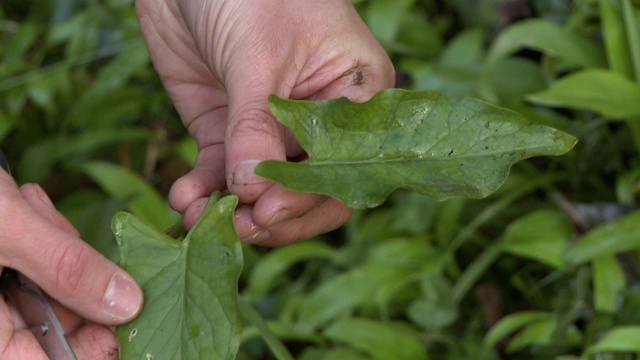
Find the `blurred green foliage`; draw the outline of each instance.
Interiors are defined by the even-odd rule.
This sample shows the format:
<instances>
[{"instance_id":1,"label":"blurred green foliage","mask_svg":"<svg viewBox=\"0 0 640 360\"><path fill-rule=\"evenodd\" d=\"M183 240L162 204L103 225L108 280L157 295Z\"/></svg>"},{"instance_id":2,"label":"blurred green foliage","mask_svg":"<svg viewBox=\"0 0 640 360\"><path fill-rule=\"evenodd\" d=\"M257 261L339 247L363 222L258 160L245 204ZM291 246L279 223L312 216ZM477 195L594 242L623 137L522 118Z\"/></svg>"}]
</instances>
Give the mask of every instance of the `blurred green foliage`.
<instances>
[{"instance_id":1,"label":"blurred green foliage","mask_svg":"<svg viewBox=\"0 0 640 360\"><path fill-rule=\"evenodd\" d=\"M266 319L273 332L281 338L297 359L636 359L640 353L640 292L638 212L640 121L637 93L640 82L640 2L632 0L362 0L353 2L397 65L399 87L438 90L450 96L472 96L514 109L534 122L553 126L580 138L576 149L561 158L532 159L516 165L503 188L485 201L455 199L439 203L411 192L396 192L382 207L357 213L344 228L317 239L277 249L244 246L245 260L241 293ZM116 260L109 223L116 211L126 209L164 228L179 219L165 204L169 185L192 165L195 150L153 70L139 31L132 0L40 1L4 0L0 5L0 140L19 182L38 181L91 244ZM268 359L268 351L255 328L246 327L239 359Z\"/></svg>"}]
</instances>

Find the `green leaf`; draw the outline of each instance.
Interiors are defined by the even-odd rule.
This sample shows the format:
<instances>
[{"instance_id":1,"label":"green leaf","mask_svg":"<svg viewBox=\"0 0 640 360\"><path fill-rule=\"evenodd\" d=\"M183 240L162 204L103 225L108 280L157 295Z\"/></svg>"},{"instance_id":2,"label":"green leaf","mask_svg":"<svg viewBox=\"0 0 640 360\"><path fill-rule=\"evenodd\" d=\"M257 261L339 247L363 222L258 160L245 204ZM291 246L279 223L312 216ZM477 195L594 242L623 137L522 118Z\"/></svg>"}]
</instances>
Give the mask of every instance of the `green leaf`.
<instances>
[{"instance_id":1,"label":"green leaf","mask_svg":"<svg viewBox=\"0 0 640 360\"><path fill-rule=\"evenodd\" d=\"M264 341L271 351L277 360L294 360L294 359L284 344L280 340L271 330L268 325L256 310L245 300L241 296L238 299L238 306L243 318L253 324L261 334Z\"/></svg>"},{"instance_id":2,"label":"green leaf","mask_svg":"<svg viewBox=\"0 0 640 360\"><path fill-rule=\"evenodd\" d=\"M176 240L165 235L131 214L119 213L114 218L112 227L121 251L122 267L136 279L143 289L146 301L141 315L131 322L118 327L117 334L120 345L120 354L122 359L234 359L239 347L242 324L237 305L237 284L242 265L242 252L233 222L233 215L238 199L234 196L212 195L202 215L183 241Z\"/></svg>"},{"instance_id":3,"label":"green leaf","mask_svg":"<svg viewBox=\"0 0 640 360\"><path fill-rule=\"evenodd\" d=\"M628 36L628 43L634 71L636 83L640 84L640 12L638 9L637 4L635 5L629 0L622 0L623 15L625 23L626 32Z\"/></svg>"},{"instance_id":4,"label":"green leaf","mask_svg":"<svg viewBox=\"0 0 640 360\"><path fill-rule=\"evenodd\" d=\"M492 347L510 334L515 332L528 325L536 323L552 321L556 318L553 313L536 311L527 311L513 314L506 316L491 328L485 337L483 342L486 347Z\"/></svg>"},{"instance_id":5,"label":"green leaf","mask_svg":"<svg viewBox=\"0 0 640 360\"><path fill-rule=\"evenodd\" d=\"M386 301L411 280L411 275L424 268L428 272L434 272L434 267L441 268L444 259L443 255L430 248L423 237L410 240L396 238L392 241L377 244L367 257L362 265L324 281L312 292L301 299L298 311L298 319L301 324L313 328L323 325L334 319L348 314L360 306L367 304L380 304L385 305Z\"/></svg>"},{"instance_id":6,"label":"green leaf","mask_svg":"<svg viewBox=\"0 0 640 360\"><path fill-rule=\"evenodd\" d=\"M18 164L18 171L21 175L20 182L29 182L44 181L51 171L56 163L62 161L67 160L71 157L87 156L87 154L91 154L98 149L111 145L129 141L134 142L138 142L147 141L152 138L152 134L148 130L132 127L124 129L103 129L99 131L85 131L81 134L70 136L60 133L54 135L50 137L42 139L32 144L27 150Z\"/></svg>"},{"instance_id":7,"label":"green leaf","mask_svg":"<svg viewBox=\"0 0 640 360\"><path fill-rule=\"evenodd\" d=\"M592 354L598 352L608 351L619 352L640 352L640 332L640 326L620 326L611 330L607 333L594 345L588 348L586 352L588 354Z\"/></svg>"},{"instance_id":8,"label":"green leaf","mask_svg":"<svg viewBox=\"0 0 640 360\"><path fill-rule=\"evenodd\" d=\"M557 326L557 319L549 319L529 324L523 327L523 329L514 336L509 343L506 349L507 353L513 353L521 350L529 346L538 345L545 345L550 344Z\"/></svg>"},{"instance_id":9,"label":"green leaf","mask_svg":"<svg viewBox=\"0 0 640 360\"><path fill-rule=\"evenodd\" d=\"M629 45L628 35L625 30L625 24L621 10L616 1L599 1L600 16L602 24L602 30L608 63L611 69L629 78L633 78L633 68Z\"/></svg>"},{"instance_id":10,"label":"green leaf","mask_svg":"<svg viewBox=\"0 0 640 360\"><path fill-rule=\"evenodd\" d=\"M367 8L365 15L368 26L380 42L386 49L391 49L395 40L402 23L402 18L404 14L413 4L416 0L397 0L392 2L383 0L372 0Z\"/></svg>"},{"instance_id":11,"label":"green leaf","mask_svg":"<svg viewBox=\"0 0 640 360\"><path fill-rule=\"evenodd\" d=\"M598 69L589 69L566 76L557 81L549 89L526 96L528 100L540 105L585 109L597 112L608 118L616 119L640 116L640 87L632 81L614 71Z\"/></svg>"},{"instance_id":12,"label":"green leaf","mask_svg":"<svg viewBox=\"0 0 640 360\"><path fill-rule=\"evenodd\" d=\"M421 290L422 296L413 301L409 306L407 310L407 315L413 322L426 329L434 329L443 328L452 324L456 319L458 315L458 306L457 302L451 300L453 297L453 292L451 286L445 277L441 275L433 275L426 272L422 274L421 285Z\"/></svg>"},{"instance_id":13,"label":"green leaf","mask_svg":"<svg viewBox=\"0 0 640 360\"><path fill-rule=\"evenodd\" d=\"M248 284L248 290L253 298L258 298L265 295L275 284L276 280L282 277L282 273L298 262L318 258L329 258L334 252L332 248L324 243L310 241L293 244L274 250L263 258L256 264L251 273Z\"/></svg>"},{"instance_id":14,"label":"green leaf","mask_svg":"<svg viewBox=\"0 0 640 360\"><path fill-rule=\"evenodd\" d=\"M626 280L624 272L618 260L613 255L599 258L593 260L593 283L594 303L596 310L611 313L615 312L620 302L619 301L621 291L625 289L626 285Z\"/></svg>"},{"instance_id":15,"label":"green leaf","mask_svg":"<svg viewBox=\"0 0 640 360\"><path fill-rule=\"evenodd\" d=\"M338 342L347 343L352 347L368 354L374 359L385 360L393 359L396 360L427 360L427 355L423 347L419 340L419 334L415 331L405 326L387 322L381 322L368 319L352 318L346 318L338 321L330 326L325 330L325 334L328 338Z\"/></svg>"},{"instance_id":16,"label":"green leaf","mask_svg":"<svg viewBox=\"0 0 640 360\"><path fill-rule=\"evenodd\" d=\"M501 249L509 253L529 258L554 267L561 267L564 263L563 257L570 239L573 232L573 227L571 221L559 211L547 210L543 210L529 214L523 217L510 224L506 230L501 241Z\"/></svg>"},{"instance_id":17,"label":"green leaf","mask_svg":"<svg viewBox=\"0 0 640 360\"><path fill-rule=\"evenodd\" d=\"M574 265L579 265L586 262L600 257L604 257L631 250L640 248L640 216L640 211L636 211L617 220L594 229L590 231L577 241L573 247L569 248L565 256L567 263Z\"/></svg>"},{"instance_id":18,"label":"green leaf","mask_svg":"<svg viewBox=\"0 0 640 360\"><path fill-rule=\"evenodd\" d=\"M344 360L370 360L370 358L365 356L361 353L349 348L339 347L333 347L329 349L321 348L307 348L303 353L298 359L301 360L333 360L337 359Z\"/></svg>"},{"instance_id":19,"label":"green leaf","mask_svg":"<svg viewBox=\"0 0 640 360\"><path fill-rule=\"evenodd\" d=\"M289 128L310 157L307 161L298 163L264 161L256 167L256 174L281 183L291 190L324 194L334 197L355 208L373 207L379 205L396 188L408 188L441 200L457 196L477 198L486 197L500 187L505 180L513 163L526 158L539 155L560 155L570 150L577 141L574 137L551 128L529 123L517 113L469 98L450 99L439 93L427 91L418 92L390 89L381 92L365 103L353 103L345 98L318 102L285 100L272 95L269 100L273 112L281 122Z\"/></svg>"},{"instance_id":20,"label":"green leaf","mask_svg":"<svg viewBox=\"0 0 640 360\"><path fill-rule=\"evenodd\" d=\"M178 219L177 213L173 212L157 190L137 174L132 171L110 163L94 161L82 165L82 170L90 176L95 181L111 196L118 199L126 200L129 210L134 214L144 219L157 228L166 228L175 223Z\"/></svg>"},{"instance_id":21,"label":"green leaf","mask_svg":"<svg viewBox=\"0 0 640 360\"><path fill-rule=\"evenodd\" d=\"M525 49L537 50L547 55L560 59L573 66L590 67L601 67L605 65L604 55L601 49L593 42L555 24L542 20L535 19L516 22L500 33L492 45L488 58L489 64L494 64L499 60L520 50Z\"/></svg>"}]
</instances>

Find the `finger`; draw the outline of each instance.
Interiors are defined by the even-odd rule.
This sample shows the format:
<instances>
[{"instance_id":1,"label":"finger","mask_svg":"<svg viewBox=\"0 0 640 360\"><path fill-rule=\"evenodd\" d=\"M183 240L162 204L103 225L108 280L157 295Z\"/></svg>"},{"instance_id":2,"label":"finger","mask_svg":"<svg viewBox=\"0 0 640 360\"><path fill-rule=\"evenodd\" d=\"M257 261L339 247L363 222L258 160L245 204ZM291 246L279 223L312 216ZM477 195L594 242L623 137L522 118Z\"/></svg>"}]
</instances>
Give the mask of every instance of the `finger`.
<instances>
[{"instance_id":1,"label":"finger","mask_svg":"<svg viewBox=\"0 0 640 360\"><path fill-rule=\"evenodd\" d=\"M268 228L284 221L294 219L302 216L314 208L319 206L330 198L329 197L316 194L296 192L285 189L281 184L274 184L261 196L253 206L252 215L252 220L259 226Z\"/></svg>"},{"instance_id":2,"label":"finger","mask_svg":"<svg viewBox=\"0 0 640 360\"><path fill-rule=\"evenodd\" d=\"M325 233L335 229L344 224L351 216L352 210L341 202L330 198L325 201L302 216L286 221L281 222L267 228L255 224L251 220L252 207L246 206L239 209L236 214L236 224L239 233L244 233L244 242L270 246L280 246L311 238L317 235Z\"/></svg>"},{"instance_id":3,"label":"finger","mask_svg":"<svg viewBox=\"0 0 640 360\"><path fill-rule=\"evenodd\" d=\"M205 197L197 200L191 203L188 208L185 212L183 222L186 229L191 229L198 219L204 209L205 208L209 198Z\"/></svg>"},{"instance_id":4,"label":"finger","mask_svg":"<svg viewBox=\"0 0 640 360\"><path fill-rule=\"evenodd\" d=\"M20 191L27 202L43 217L56 226L74 236L81 236L75 228L61 213L56 210L51 200L41 187L37 184L33 183L34 184L25 184L20 187Z\"/></svg>"},{"instance_id":5,"label":"finger","mask_svg":"<svg viewBox=\"0 0 640 360\"><path fill-rule=\"evenodd\" d=\"M224 155L224 148L222 144L221 145L208 147L200 150L194 169L186 175L177 180L171 188L169 195L169 201L172 207L177 211L185 214L194 202L199 199L208 197L213 191L222 191L226 186ZM185 226L190 227L186 225L187 221L185 221Z\"/></svg>"},{"instance_id":6,"label":"finger","mask_svg":"<svg viewBox=\"0 0 640 360\"><path fill-rule=\"evenodd\" d=\"M34 206L27 202L18 188L0 179L0 213L12 215L10 219L6 217L0 218L0 262L21 272L40 286L47 293L82 316L100 323L115 324L131 320L140 311L142 304L142 293L139 287L127 273L100 254L79 238L60 228L49 221L55 209L48 201L37 196L38 192L29 187L25 188L29 200Z\"/></svg>"},{"instance_id":7,"label":"finger","mask_svg":"<svg viewBox=\"0 0 640 360\"><path fill-rule=\"evenodd\" d=\"M283 126L278 123L271 113L267 101L269 94L285 92L269 85L270 79L253 79L244 77L233 82L229 89L229 121L226 134L226 166L227 184L230 191L238 196L241 203L252 203L274 183L269 180L258 176L254 173L255 166L263 160L286 160L285 134Z\"/></svg>"},{"instance_id":8,"label":"finger","mask_svg":"<svg viewBox=\"0 0 640 360\"><path fill-rule=\"evenodd\" d=\"M113 332L106 326L90 323L83 326L70 336L69 342L75 354L79 360L94 360L113 360L118 359L119 354L117 338Z\"/></svg>"},{"instance_id":9,"label":"finger","mask_svg":"<svg viewBox=\"0 0 640 360\"><path fill-rule=\"evenodd\" d=\"M22 359L45 360L49 359L41 347L32 333L27 329L15 330L14 316L17 315L10 308L1 296L0 299L0 359Z\"/></svg>"}]
</instances>

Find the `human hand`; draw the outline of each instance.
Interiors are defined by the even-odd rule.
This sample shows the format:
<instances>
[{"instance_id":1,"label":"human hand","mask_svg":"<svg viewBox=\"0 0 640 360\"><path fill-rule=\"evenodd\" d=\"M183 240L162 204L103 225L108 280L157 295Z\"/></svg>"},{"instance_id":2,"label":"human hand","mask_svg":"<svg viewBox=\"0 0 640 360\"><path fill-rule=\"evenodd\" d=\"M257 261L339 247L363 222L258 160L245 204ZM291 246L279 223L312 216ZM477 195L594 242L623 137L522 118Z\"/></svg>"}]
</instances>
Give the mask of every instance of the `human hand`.
<instances>
[{"instance_id":1,"label":"human hand","mask_svg":"<svg viewBox=\"0 0 640 360\"><path fill-rule=\"evenodd\" d=\"M50 301L65 331L69 336L69 341L78 359L118 359L118 345L112 329L108 326L127 322L137 315L142 305L142 292L136 283L120 268L98 253L78 237L78 232L55 208L39 185L31 184L19 188L8 174L0 170L0 249L0 272L4 266L16 269L39 285L50 297ZM13 304L0 297L0 359L48 359ZM85 319L91 320L96 323L87 323Z\"/></svg>"},{"instance_id":2,"label":"human hand","mask_svg":"<svg viewBox=\"0 0 640 360\"><path fill-rule=\"evenodd\" d=\"M246 1L230 0L165 0L138 0L136 4L143 34L147 42L152 60L185 125L198 144L199 152L194 169L175 183L170 192L170 202L175 209L185 214L185 226L191 227L201 212L210 193L228 188L240 201L235 220L237 231L243 241L272 245L279 245L309 238L341 226L351 216L351 210L337 200L314 194L295 193L254 174L254 167L262 160L302 160L306 155L289 132L275 120L268 107L267 98L272 93L284 98L319 100L345 96L355 101L365 101L382 89L393 86L395 78L392 64L384 51L363 23L349 0Z\"/></svg>"}]
</instances>

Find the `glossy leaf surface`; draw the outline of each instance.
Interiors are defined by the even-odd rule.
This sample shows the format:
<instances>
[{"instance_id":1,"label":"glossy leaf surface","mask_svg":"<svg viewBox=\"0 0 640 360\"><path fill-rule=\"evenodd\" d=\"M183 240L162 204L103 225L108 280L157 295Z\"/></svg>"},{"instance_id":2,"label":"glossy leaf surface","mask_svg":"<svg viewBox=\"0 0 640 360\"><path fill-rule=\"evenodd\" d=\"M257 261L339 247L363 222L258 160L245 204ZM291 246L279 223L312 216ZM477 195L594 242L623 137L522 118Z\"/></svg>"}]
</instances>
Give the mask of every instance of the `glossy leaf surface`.
<instances>
[{"instance_id":1,"label":"glossy leaf surface","mask_svg":"<svg viewBox=\"0 0 640 360\"><path fill-rule=\"evenodd\" d=\"M451 99L439 93L427 91L414 92L392 89L380 92L366 103L353 103L345 98L318 102L286 100L274 96L270 97L270 105L277 118L290 129L309 157L307 161L296 163L265 161L256 168L256 174L281 183L291 190L324 194L337 198L354 208L373 207L381 203L396 188L408 188L441 200L457 196L476 198L486 197L500 187L505 180L513 163L529 157L541 155L560 155L570 150L577 141L574 137L551 128L529 123L518 113L470 98Z\"/></svg>"},{"instance_id":2,"label":"glossy leaf surface","mask_svg":"<svg viewBox=\"0 0 640 360\"><path fill-rule=\"evenodd\" d=\"M122 267L136 279L143 289L146 301L141 315L131 322L117 328L121 359L234 359L239 347L241 331L241 322L237 302L237 282L242 266L242 254L240 244L233 223L233 215L238 199L233 196L222 197L212 196L200 219L182 241L171 238L130 214L120 213L114 218L113 227L121 253Z\"/></svg>"}]
</instances>

